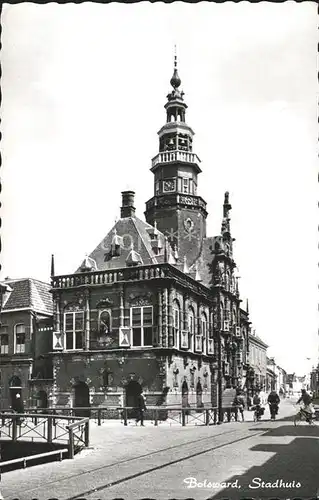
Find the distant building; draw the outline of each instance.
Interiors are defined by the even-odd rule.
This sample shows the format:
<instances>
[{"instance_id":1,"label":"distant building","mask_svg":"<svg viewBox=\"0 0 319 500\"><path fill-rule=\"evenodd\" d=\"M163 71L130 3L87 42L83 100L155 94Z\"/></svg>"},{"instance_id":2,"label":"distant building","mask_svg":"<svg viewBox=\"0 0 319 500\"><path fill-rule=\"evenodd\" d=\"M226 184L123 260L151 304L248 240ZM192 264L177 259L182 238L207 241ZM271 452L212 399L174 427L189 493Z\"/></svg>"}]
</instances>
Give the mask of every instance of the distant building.
<instances>
[{"instance_id":1,"label":"distant building","mask_svg":"<svg viewBox=\"0 0 319 500\"><path fill-rule=\"evenodd\" d=\"M1 408L11 408L18 392L26 405L34 404L38 401L41 406L47 403L47 395L52 386L52 363L48 354L52 349L52 297L50 291L50 285L34 279L27 279L13 280L7 279L1 283L2 293L2 303L0 337Z\"/></svg>"},{"instance_id":2,"label":"distant building","mask_svg":"<svg viewBox=\"0 0 319 500\"><path fill-rule=\"evenodd\" d=\"M271 385L272 389L276 391L280 395L285 396L287 391L287 385L289 385L291 378L283 368L276 364L274 357L267 359L267 370L274 375Z\"/></svg>"},{"instance_id":3,"label":"distant building","mask_svg":"<svg viewBox=\"0 0 319 500\"><path fill-rule=\"evenodd\" d=\"M259 337L255 333L251 333L249 336L249 364L253 371L251 383L251 388L254 390L265 390L266 388L267 359L267 351L268 345Z\"/></svg>"}]
</instances>

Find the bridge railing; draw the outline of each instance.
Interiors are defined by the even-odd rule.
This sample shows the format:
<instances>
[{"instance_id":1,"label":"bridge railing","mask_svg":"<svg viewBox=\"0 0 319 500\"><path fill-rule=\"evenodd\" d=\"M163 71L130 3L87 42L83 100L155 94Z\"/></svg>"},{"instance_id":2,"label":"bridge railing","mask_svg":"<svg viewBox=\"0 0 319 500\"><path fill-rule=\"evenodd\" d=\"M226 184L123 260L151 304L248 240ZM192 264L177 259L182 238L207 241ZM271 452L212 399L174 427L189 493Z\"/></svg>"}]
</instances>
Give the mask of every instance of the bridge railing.
<instances>
[{"instance_id":1,"label":"bridge railing","mask_svg":"<svg viewBox=\"0 0 319 500\"><path fill-rule=\"evenodd\" d=\"M60 461L62 460L62 455L69 452L68 448L62 448L64 449L60 449L47 452L23 457L6 461L0 462L0 475L1 473L3 468L20 463L22 463L24 468L26 468L28 462L35 460L36 460L53 456L57 456Z\"/></svg>"},{"instance_id":2,"label":"bridge railing","mask_svg":"<svg viewBox=\"0 0 319 500\"><path fill-rule=\"evenodd\" d=\"M32 413L32 418L35 424L44 416L44 412L52 418L48 420L48 433L51 426L54 431L62 418L76 419L78 420L82 418L90 419L96 422L99 427L102 423L111 419L119 419L126 426L128 421L137 418L138 412L136 407L109 406L107 407L56 407L44 409L38 408L29 409ZM151 420L156 427L160 421L168 421L185 425L189 423L200 422L205 425L210 425L218 423L218 408L213 406L201 407L183 407L175 405L147 406L147 410L144 412L145 420ZM237 421L238 417L239 407L233 405L223 407L222 412L222 416L223 422ZM56 432L52 435L56 436Z\"/></svg>"},{"instance_id":3,"label":"bridge railing","mask_svg":"<svg viewBox=\"0 0 319 500\"><path fill-rule=\"evenodd\" d=\"M147 406L147 410L145 412L145 418L150 417L156 427L160 421L167 420L171 422L179 423L183 426L193 423L196 425L216 425L219 421L219 414L218 407L199 407L163 406ZM238 421L238 416L239 406L232 406L222 408L222 421L225 422ZM126 426L130 419L138 418L138 410L134 407L124 407L119 408L124 425Z\"/></svg>"},{"instance_id":4,"label":"bridge railing","mask_svg":"<svg viewBox=\"0 0 319 500\"><path fill-rule=\"evenodd\" d=\"M73 458L74 454L74 450L89 446L89 418L83 418L74 416L53 414L36 412L37 413L20 413L0 411L0 440L43 442L60 444L62 443L67 445L69 450L69 457Z\"/></svg>"}]
</instances>

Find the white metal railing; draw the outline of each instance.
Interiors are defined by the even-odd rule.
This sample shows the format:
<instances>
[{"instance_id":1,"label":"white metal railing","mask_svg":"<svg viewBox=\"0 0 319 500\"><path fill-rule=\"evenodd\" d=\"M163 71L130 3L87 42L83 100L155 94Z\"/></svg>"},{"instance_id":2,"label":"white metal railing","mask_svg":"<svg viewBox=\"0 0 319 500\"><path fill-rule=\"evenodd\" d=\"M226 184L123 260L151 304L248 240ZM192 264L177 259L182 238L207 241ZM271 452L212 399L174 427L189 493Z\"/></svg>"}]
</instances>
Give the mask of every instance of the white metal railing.
<instances>
[{"instance_id":1,"label":"white metal railing","mask_svg":"<svg viewBox=\"0 0 319 500\"><path fill-rule=\"evenodd\" d=\"M65 448L57 450L33 455L10 460L2 462L0 462L0 470L5 466L11 465L23 462L23 466L25 469L27 462L38 459L56 455L59 455L59 459L61 462L62 458L62 455L69 452L70 451L66 448Z\"/></svg>"},{"instance_id":2,"label":"white metal railing","mask_svg":"<svg viewBox=\"0 0 319 500\"><path fill-rule=\"evenodd\" d=\"M190 163L200 163L201 160L199 158L195 153L176 150L175 151L161 152L155 156L152 160L152 167L160 163L168 163L178 161Z\"/></svg>"}]
</instances>

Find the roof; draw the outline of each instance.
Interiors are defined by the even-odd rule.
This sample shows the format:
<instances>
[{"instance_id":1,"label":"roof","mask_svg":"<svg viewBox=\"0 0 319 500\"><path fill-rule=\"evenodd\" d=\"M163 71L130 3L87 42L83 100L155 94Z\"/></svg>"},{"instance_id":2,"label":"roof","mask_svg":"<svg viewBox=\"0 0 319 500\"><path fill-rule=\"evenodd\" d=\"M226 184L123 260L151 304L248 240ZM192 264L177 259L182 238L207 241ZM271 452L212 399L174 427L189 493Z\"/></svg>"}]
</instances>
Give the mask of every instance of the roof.
<instances>
[{"instance_id":1,"label":"roof","mask_svg":"<svg viewBox=\"0 0 319 500\"><path fill-rule=\"evenodd\" d=\"M165 262L164 250L165 246L165 235L149 224L135 217L130 217L120 218L113 227L94 250L89 254L89 258L95 262L97 271L103 270L116 269L126 267L128 262L127 258L133 249L138 253L144 265L158 264ZM157 255L152 248L152 236L155 231L159 245L159 250ZM111 254L112 244L118 245L120 241L121 243L118 255ZM167 244L167 258L174 258L172 249ZM81 273L81 266L79 266L75 273Z\"/></svg>"},{"instance_id":2,"label":"roof","mask_svg":"<svg viewBox=\"0 0 319 500\"><path fill-rule=\"evenodd\" d=\"M24 278L26 279L9 280L5 280L4 283L10 286L11 290L4 298L4 304L2 310L6 311L14 309L29 308L47 314L52 314L53 308L52 296L50 292L51 286L50 284L31 278Z\"/></svg>"},{"instance_id":3,"label":"roof","mask_svg":"<svg viewBox=\"0 0 319 500\"><path fill-rule=\"evenodd\" d=\"M255 343L261 345L266 348L269 347L261 338L255 335L253 335L249 334L249 342L254 342L255 340Z\"/></svg>"}]
</instances>

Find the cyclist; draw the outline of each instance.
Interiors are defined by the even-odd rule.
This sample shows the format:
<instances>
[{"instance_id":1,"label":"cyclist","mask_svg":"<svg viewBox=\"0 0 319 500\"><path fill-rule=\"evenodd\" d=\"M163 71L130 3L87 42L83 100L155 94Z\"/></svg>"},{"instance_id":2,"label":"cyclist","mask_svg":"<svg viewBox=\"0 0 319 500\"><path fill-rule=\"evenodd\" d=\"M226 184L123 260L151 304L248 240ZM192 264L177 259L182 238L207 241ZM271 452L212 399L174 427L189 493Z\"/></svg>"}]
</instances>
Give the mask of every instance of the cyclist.
<instances>
[{"instance_id":1,"label":"cyclist","mask_svg":"<svg viewBox=\"0 0 319 500\"><path fill-rule=\"evenodd\" d=\"M278 406L280 402L280 398L276 391L274 390L270 392L270 393L267 400L269 404L270 413L271 415L271 419L275 419L276 414L278 414Z\"/></svg>"},{"instance_id":2,"label":"cyclist","mask_svg":"<svg viewBox=\"0 0 319 500\"><path fill-rule=\"evenodd\" d=\"M298 404L303 401L303 405L302 410L307 415L306 420L308 422L312 420L312 418L314 411L312 404L312 398L308 392L304 389L302 389L301 392L301 396L296 403L297 404Z\"/></svg>"},{"instance_id":3,"label":"cyclist","mask_svg":"<svg viewBox=\"0 0 319 500\"><path fill-rule=\"evenodd\" d=\"M253 404L255 408L255 413L257 420L259 420L263 412L261 410L261 399L258 393L256 393L253 399Z\"/></svg>"}]
</instances>

